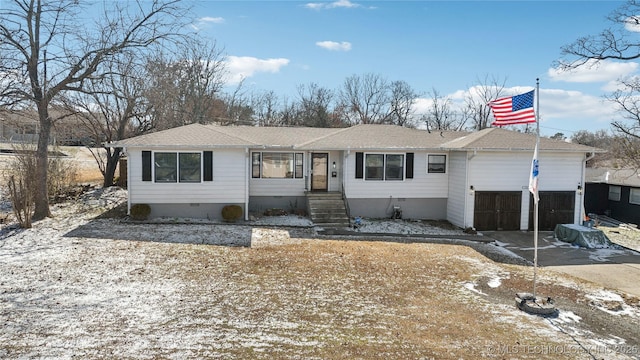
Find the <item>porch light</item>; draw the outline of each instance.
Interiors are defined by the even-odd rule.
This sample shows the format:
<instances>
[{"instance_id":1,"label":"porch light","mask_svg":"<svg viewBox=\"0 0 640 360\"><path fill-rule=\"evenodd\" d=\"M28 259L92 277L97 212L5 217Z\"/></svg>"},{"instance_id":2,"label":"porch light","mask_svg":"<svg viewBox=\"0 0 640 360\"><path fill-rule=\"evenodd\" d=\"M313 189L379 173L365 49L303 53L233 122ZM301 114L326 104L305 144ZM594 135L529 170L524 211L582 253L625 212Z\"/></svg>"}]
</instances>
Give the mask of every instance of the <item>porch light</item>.
<instances>
[{"instance_id":1,"label":"porch light","mask_svg":"<svg viewBox=\"0 0 640 360\"><path fill-rule=\"evenodd\" d=\"M577 192L580 196L582 194L583 190L581 185L579 184L577 187Z\"/></svg>"},{"instance_id":2,"label":"porch light","mask_svg":"<svg viewBox=\"0 0 640 360\"><path fill-rule=\"evenodd\" d=\"M332 167L334 171L336 168L336 163L335 160L332 164Z\"/></svg>"}]
</instances>

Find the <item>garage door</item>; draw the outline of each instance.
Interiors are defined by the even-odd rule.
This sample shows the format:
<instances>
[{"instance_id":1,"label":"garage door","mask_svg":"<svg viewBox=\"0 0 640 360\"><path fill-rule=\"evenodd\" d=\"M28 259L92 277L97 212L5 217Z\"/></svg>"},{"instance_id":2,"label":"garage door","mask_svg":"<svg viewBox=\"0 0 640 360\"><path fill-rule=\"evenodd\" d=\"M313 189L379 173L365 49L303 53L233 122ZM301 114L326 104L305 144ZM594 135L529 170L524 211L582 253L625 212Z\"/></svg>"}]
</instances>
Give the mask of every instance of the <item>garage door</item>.
<instances>
[{"instance_id":1,"label":"garage door","mask_svg":"<svg viewBox=\"0 0 640 360\"><path fill-rule=\"evenodd\" d=\"M539 230L546 231L551 231L555 229L556 224L570 224L574 223L575 192L571 191L564 192L560 191L556 192L539 192ZM530 196L530 202L529 229L534 230L533 219L534 209L532 196Z\"/></svg>"},{"instance_id":2,"label":"garage door","mask_svg":"<svg viewBox=\"0 0 640 360\"><path fill-rule=\"evenodd\" d=\"M480 192L475 192L474 213L474 227L478 230L520 230L521 202L522 192Z\"/></svg>"}]
</instances>

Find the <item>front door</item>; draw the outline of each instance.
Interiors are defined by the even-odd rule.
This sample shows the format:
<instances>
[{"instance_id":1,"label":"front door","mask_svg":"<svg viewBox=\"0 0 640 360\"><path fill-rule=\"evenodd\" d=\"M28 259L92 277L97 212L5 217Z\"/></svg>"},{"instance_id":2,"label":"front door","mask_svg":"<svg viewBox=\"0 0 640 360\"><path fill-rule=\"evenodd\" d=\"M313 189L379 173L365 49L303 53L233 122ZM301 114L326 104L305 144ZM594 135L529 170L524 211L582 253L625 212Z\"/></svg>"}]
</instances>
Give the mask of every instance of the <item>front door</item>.
<instances>
[{"instance_id":1,"label":"front door","mask_svg":"<svg viewBox=\"0 0 640 360\"><path fill-rule=\"evenodd\" d=\"M311 176L311 191L328 191L328 153L312 153Z\"/></svg>"}]
</instances>

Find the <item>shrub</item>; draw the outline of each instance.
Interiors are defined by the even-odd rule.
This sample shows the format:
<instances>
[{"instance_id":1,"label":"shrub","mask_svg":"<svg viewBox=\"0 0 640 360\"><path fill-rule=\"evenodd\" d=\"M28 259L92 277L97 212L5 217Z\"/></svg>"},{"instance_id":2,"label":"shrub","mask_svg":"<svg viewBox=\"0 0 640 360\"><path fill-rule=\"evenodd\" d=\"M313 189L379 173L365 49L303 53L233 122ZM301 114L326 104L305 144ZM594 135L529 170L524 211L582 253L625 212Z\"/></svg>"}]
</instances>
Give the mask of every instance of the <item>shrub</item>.
<instances>
[{"instance_id":1,"label":"shrub","mask_svg":"<svg viewBox=\"0 0 640 360\"><path fill-rule=\"evenodd\" d=\"M32 214L34 208L33 193L28 187L28 182L23 182L21 178L16 182L15 176L11 176L8 184L14 212L19 224L23 228L31 228L32 226L31 220Z\"/></svg>"},{"instance_id":2,"label":"shrub","mask_svg":"<svg viewBox=\"0 0 640 360\"><path fill-rule=\"evenodd\" d=\"M288 215L286 211L284 209L276 208L271 208L266 210L265 209L264 215L267 216L284 216Z\"/></svg>"},{"instance_id":3,"label":"shrub","mask_svg":"<svg viewBox=\"0 0 640 360\"><path fill-rule=\"evenodd\" d=\"M57 197L64 197L64 194L71 189L74 184L77 183L78 175L78 171L76 163L61 157L49 157L48 162L48 182L47 180L48 194L51 200Z\"/></svg>"},{"instance_id":4,"label":"shrub","mask_svg":"<svg viewBox=\"0 0 640 360\"><path fill-rule=\"evenodd\" d=\"M135 204L131 207L130 211L130 215L132 219L137 220L146 220L150 214L151 213L151 209L149 205L147 204Z\"/></svg>"},{"instance_id":5,"label":"shrub","mask_svg":"<svg viewBox=\"0 0 640 360\"><path fill-rule=\"evenodd\" d=\"M242 217L243 213L242 207L238 205L227 205L223 207L221 212L222 216L225 221L234 222Z\"/></svg>"}]
</instances>

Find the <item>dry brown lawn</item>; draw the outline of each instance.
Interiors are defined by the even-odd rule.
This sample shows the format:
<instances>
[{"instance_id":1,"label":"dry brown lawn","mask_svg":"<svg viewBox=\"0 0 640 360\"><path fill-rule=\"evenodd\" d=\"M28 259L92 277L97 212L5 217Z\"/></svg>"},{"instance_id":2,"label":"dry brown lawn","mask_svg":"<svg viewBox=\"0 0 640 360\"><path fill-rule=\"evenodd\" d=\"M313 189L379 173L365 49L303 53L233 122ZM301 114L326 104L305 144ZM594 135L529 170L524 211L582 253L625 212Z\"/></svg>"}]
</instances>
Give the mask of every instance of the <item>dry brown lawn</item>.
<instances>
[{"instance_id":1,"label":"dry brown lawn","mask_svg":"<svg viewBox=\"0 0 640 360\"><path fill-rule=\"evenodd\" d=\"M53 235L61 219L52 219L50 225L42 224L40 240L21 239L19 234L0 240L0 325L0 358L94 358L391 359L571 359L614 358L611 353L589 355L581 350L591 336L607 340L626 337L628 345L637 346L639 335L626 336L640 325L637 319L606 314L589 302L586 295L599 289L591 284L540 268L539 294L552 294L564 312L595 320L585 326L528 315L515 308L514 293L532 289L532 268L496 263L467 246L435 244L404 244L380 242L297 239L296 244L251 248L124 240L106 238L72 237ZM85 181L102 179L88 150L75 147L74 159L80 157ZM627 296L626 303L640 308L639 299ZM498 287L488 284L497 277L502 282Z\"/></svg>"},{"instance_id":2,"label":"dry brown lawn","mask_svg":"<svg viewBox=\"0 0 640 360\"><path fill-rule=\"evenodd\" d=\"M545 358L538 352L525 350L577 345L572 338L552 328L547 320L520 312L513 304L513 292L530 286L529 268L494 263L468 247L453 245L303 240L298 244L255 249L182 244L69 238L62 238L53 242L43 241L42 248L32 249L29 256L53 248L51 255L22 262L10 261L0 267L7 275L0 286L0 297L8 306L0 307L0 315L5 329L0 337L0 355L7 357L67 357L71 355L92 358L211 358L390 359L452 359L513 358L513 354L498 354L505 347L517 351L519 360ZM506 277L499 293L479 295L464 285L472 283L480 285L495 274ZM542 288L573 297L580 298L579 291L546 283ZM573 353L548 356L563 359L584 358Z\"/></svg>"}]
</instances>

